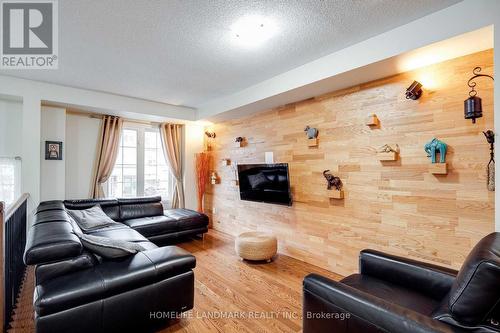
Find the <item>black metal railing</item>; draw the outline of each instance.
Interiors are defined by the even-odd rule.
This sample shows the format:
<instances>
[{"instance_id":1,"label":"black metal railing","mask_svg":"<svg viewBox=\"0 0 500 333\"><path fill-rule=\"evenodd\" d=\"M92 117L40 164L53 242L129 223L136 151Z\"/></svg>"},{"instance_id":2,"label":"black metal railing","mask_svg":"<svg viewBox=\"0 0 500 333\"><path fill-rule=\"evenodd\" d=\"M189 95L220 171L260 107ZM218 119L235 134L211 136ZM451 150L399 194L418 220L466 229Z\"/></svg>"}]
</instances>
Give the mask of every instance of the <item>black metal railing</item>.
<instances>
[{"instance_id":1,"label":"black metal railing","mask_svg":"<svg viewBox=\"0 0 500 333\"><path fill-rule=\"evenodd\" d=\"M4 320L3 327L5 333L11 319L16 305L16 301L23 281L26 270L26 266L23 260L23 255L26 242L27 212L27 195L23 195L17 202L10 207L7 207L6 211L3 217L3 237L4 251L3 255L4 261L3 269L4 279L4 293L3 316Z\"/></svg>"}]
</instances>

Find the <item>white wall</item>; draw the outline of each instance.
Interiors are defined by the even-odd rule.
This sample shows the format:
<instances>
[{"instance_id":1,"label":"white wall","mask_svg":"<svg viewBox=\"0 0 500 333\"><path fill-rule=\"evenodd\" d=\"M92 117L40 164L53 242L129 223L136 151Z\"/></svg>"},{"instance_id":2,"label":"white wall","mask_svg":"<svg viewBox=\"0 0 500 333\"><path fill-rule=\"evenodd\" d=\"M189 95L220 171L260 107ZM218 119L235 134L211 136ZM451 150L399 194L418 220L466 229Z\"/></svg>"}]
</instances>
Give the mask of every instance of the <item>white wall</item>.
<instances>
[{"instance_id":1,"label":"white wall","mask_svg":"<svg viewBox=\"0 0 500 333\"><path fill-rule=\"evenodd\" d=\"M0 157L10 157L21 156L22 152L22 102L0 99Z\"/></svg>"},{"instance_id":2,"label":"white wall","mask_svg":"<svg viewBox=\"0 0 500 333\"><path fill-rule=\"evenodd\" d=\"M66 175L65 160L67 159L66 138L66 110L62 108L47 107L43 105L41 114L40 163L40 176L41 184L40 201L55 200L59 200L65 198L65 185ZM45 160L45 141L59 141L63 142L62 156L64 160Z\"/></svg>"},{"instance_id":3,"label":"white wall","mask_svg":"<svg viewBox=\"0 0 500 333\"><path fill-rule=\"evenodd\" d=\"M101 120L82 115L67 113L66 120L66 199L80 199L89 197L92 179L93 170L101 124Z\"/></svg>"},{"instance_id":4,"label":"white wall","mask_svg":"<svg viewBox=\"0 0 500 333\"><path fill-rule=\"evenodd\" d=\"M40 161L41 151L40 147L41 107L41 100L39 96L33 95L34 91L30 91L29 93L25 92L23 96L22 127L22 192L30 194L31 199L28 203L28 207L29 211L34 211L40 200Z\"/></svg>"}]
</instances>

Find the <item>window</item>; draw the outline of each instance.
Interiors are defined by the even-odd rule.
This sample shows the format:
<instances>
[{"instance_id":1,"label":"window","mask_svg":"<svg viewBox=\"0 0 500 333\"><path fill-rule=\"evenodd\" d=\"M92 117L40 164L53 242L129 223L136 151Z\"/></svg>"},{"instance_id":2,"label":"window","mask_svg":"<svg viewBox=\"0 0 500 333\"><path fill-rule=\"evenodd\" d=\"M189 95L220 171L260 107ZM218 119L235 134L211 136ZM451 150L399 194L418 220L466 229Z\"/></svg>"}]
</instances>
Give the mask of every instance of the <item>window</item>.
<instances>
[{"instance_id":1,"label":"window","mask_svg":"<svg viewBox=\"0 0 500 333\"><path fill-rule=\"evenodd\" d=\"M7 205L11 204L20 196L21 192L21 161L19 157L14 158L0 158L0 201L4 201Z\"/></svg>"},{"instance_id":2,"label":"window","mask_svg":"<svg viewBox=\"0 0 500 333\"><path fill-rule=\"evenodd\" d=\"M108 182L108 195L111 197L133 197L138 195L137 188L137 164L138 166L137 156L138 140L137 142L138 130L124 129L122 132L117 158L112 174Z\"/></svg>"},{"instance_id":3,"label":"window","mask_svg":"<svg viewBox=\"0 0 500 333\"><path fill-rule=\"evenodd\" d=\"M168 168L164 155L160 135L158 131L153 131L148 130L144 132L144 193L146 196L155 195L160 195L164 198L169 198L170 193L169 188L172 183L170 170Z\"/></svg>"},{"instance_id":4,"label":"window","mask_svg":"<svg viewBox=\"0 0 500 333\"><path fill-rule=\"evenodd\" d=\"M173 178L167 165L163 152L160 134L158 129L139 125L135 126L128 125L123 129L117 159L112 174L107 183L107 195L110 197L128 197L161 195L162 201L167 204L170 199L173 187Z\"/></svg>"}]
</instances>

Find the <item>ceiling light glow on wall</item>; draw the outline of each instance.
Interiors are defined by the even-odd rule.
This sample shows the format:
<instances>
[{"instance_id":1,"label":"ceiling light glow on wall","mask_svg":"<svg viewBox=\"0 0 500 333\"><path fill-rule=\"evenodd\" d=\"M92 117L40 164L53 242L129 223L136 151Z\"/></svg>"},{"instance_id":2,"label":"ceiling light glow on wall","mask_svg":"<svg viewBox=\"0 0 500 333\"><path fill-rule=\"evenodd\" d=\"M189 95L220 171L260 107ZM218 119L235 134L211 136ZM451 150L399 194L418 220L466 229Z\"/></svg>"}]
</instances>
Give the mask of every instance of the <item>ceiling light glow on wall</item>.
<instances>
[{"instance_id":1,"label":"ceiling light glow on wall","mask_svg":"<svg viewBox=\"0 0 500 333\"><path fill-rule=\"evenodd\" d=\"M238 44L245 47L258 47L271 38L276 34L277 30L276 24L271 19L256 15L242 17L231 26L231 33L234 41Z\"/></svg>"}]
</instances>

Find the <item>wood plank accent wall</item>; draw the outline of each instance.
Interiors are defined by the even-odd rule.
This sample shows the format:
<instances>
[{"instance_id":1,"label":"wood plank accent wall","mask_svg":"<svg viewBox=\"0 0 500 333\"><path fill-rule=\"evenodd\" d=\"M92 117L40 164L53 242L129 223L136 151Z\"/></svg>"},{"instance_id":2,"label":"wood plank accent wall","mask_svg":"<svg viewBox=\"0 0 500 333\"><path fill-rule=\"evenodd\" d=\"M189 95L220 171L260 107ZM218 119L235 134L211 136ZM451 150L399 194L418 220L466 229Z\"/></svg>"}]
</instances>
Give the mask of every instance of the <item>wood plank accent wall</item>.
<instances>
[{"instance_id":1,"label":"wood plank accent wall","mask_svg":"<svg viewBox=\"0 0 500 333\"><path fill-rule=\"evenodd\" d=\"M459 268L471 248L483 236L494 231L494 192L487 192L485 170L489 157L489 147L482 131L493 128L493 81L479 78L477 90L483 101L484 116L474 125L463 118L463 102L468 96L467 82L474 67L481 66L484 73L493 73L493 49L427 67L263 112L246 118L218 123L209 128L218 134L211 150L213 166L220 178L220 184L210 186L204 200L214 228L233 235L250 230L273 231L279 238L279 252L343 275L357 272L359 250L370 248L455 268ZM289 166L294 203L292 207L240 201L238 187L233 184L235 163L262 163L266 151L274 152L274 162L287 162ZM447 175L434 175L429 172L429 161L422 146L436 136L449 145ZM325 193L326 184L321 172L328 168L344 182L345 199L341 200L328 199ZM377 149L385 143L401 147L398 161L380 162L376 154ZM425 84L423 97L416 101L405 99L404 92L415 78ZM307 125L319 128L319 147L308 147L303 128ZM379 127L371 128L366 125L367 117L374 112L380 121ZM238 136L246 137L247 143L243 148L234 148L233 141ZM220 160L231 159L231 165L225 166Z\"/></svg>"}]
</instances>

